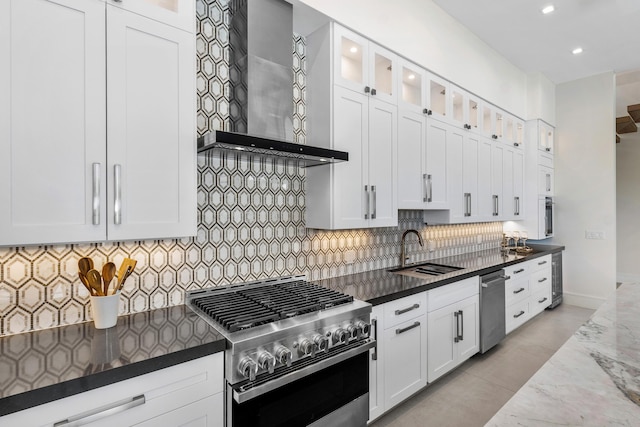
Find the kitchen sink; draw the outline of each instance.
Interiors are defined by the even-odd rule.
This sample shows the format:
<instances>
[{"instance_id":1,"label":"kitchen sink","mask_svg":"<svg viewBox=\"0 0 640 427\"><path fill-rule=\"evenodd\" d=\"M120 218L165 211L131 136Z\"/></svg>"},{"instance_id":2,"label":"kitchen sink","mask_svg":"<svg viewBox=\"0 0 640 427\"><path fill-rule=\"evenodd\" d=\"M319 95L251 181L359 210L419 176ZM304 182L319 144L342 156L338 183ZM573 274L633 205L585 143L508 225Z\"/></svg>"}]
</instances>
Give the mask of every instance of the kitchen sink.
<instances>
[{"instance_id":1,"label":"kitchen sink","mask_svg":"<svg viewBox=\"0 0 640 427\"><path fill-rule=\"evenodd\" d=\"M422 263L408 266L395 268L387 271L395 273L404 274L428 276L438 276L456 271L464 269L462 267L452 266L434 263Z\"/></svg>"}]
</instances>

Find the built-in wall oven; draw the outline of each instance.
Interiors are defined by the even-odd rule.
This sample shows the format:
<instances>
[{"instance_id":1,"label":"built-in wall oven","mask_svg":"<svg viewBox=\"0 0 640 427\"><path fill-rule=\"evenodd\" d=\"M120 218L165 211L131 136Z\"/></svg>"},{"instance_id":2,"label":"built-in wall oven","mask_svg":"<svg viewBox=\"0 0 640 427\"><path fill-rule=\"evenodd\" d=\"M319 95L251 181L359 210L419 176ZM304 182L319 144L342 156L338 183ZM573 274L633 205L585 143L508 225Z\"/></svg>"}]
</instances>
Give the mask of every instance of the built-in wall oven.
<instances>
[{"instance_id":1,"label":"built-in wall oven","mask_svg":"<svg viewBox=\"0 0 640 427\"><path fill-rule=\"evenodd\" d=\"M187 292L186 303L227 338L225 356L226 406L226 427L261 427L326 426L365 427L369 417L369 349L377 345L370 335L370 322L371 305L347 295L306 282L303 275Z\"/></svg>"},{"instance_id":2,"label":"built-in wall oven","mask_svg":"<svg viewBox=\"0 0 640 427\"><path fill-rule=\"evenodd\" d=\"M539 236L552 237L554 233L554 202L553 197L547 196L540 196L538 200L539 218Z\"/></svg>"}]
</instances>

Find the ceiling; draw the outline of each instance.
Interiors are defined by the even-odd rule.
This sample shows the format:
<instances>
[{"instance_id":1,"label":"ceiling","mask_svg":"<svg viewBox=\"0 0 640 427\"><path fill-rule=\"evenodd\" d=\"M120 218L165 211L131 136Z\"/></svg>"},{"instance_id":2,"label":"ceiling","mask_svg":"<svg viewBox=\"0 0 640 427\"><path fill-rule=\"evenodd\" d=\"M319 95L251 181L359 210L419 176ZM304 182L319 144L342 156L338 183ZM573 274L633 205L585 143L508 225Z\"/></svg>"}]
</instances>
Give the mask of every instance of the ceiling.
<instances>
[{"instance_id":1,"label":"ceiling","mask_svg":"<svg viewBox=\"0 0 640 427\"><path fill-rule=\"evenodd\" d=\"M640 55L635 45L640 17L640 0L432 0L440 7L468 28L482 40L525 72L541 72L557 84L609 71L619 72L640 69ZM555 11L547 15L541 13L542 8L550 4L555 5ZM583 48L583 54L573 55L572 50L579 46Z\"/></svg>"}]
</instances>

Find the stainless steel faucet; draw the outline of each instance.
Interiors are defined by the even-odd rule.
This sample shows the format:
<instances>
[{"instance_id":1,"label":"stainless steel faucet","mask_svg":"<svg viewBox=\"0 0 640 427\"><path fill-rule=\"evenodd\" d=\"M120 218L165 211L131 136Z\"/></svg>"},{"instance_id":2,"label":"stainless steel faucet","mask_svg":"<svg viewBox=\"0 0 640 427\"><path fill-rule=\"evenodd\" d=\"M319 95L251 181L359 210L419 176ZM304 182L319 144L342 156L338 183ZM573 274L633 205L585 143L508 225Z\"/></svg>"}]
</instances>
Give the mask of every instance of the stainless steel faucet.
<instances>
[{"instance_id":1,"label":"stainless steel faucet","mask_svg":"<svg viewBox=\"0 0 640 427\"><path fill-rule=\"evenodd\" d=\"M424 247L423 242L423 241L418 231L414 229L409 229L404 232L401 239L401 248L400 263L401 267L405 266L406 259L405 254L405 241L407 234L414 233L418 238L419 244Z\"/></svg>"}]
</instances>

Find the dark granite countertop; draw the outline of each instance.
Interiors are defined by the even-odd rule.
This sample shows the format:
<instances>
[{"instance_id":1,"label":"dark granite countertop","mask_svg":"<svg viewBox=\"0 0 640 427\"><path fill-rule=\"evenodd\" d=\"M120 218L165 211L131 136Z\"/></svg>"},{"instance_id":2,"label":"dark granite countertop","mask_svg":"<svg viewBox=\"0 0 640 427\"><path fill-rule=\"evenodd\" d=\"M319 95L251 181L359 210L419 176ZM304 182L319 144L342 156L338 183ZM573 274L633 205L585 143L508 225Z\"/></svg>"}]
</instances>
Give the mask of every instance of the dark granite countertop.
<instances>
[{"instance_id":1,"label":"dark granite countertop","mask_svg":"<svg viewBox=\"0 0 640 427\"><path fill-rule=\"evenodd\" d=\"M548 245L529 245L534 249L531 253L524 255L511 253L504 256L499 249L474 252L431 260L429 262L463 268L461 270L433 277L417 278L390 272L388 268L353 274L313 282L321 286L351 295L355 298L366 301L374 305L381 304L410 295L435 288L473 276L486 274L504 267L564 250L564 246Z\"/></svg>"},{"instance_id":2,"label":"dark granite countertop","mask_svg":"<svg viewBox=\"0 0 640 427\"><path fill-rule=\"evenodd\" d=\"M226 345L225 339L196 314L183 305L120 316L115 327L107 329L95 329L93 322L88 322L21 334L0 337L0 416L15 412L188 361L224 350Z\"/></svg>"}]
</instances>

